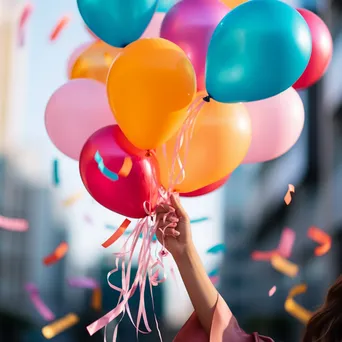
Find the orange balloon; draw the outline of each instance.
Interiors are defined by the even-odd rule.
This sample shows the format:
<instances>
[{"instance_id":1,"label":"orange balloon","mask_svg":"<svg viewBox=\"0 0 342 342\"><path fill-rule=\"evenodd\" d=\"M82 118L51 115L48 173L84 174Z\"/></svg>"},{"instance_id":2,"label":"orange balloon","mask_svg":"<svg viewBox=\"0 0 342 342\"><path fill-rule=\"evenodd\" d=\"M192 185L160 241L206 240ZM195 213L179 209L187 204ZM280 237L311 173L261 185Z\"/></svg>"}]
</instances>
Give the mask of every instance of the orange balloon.
<instances>
[{"instance_id":1,"label":"orange balloon","mask_svg":"<svg viewBox=\"0 0 342 342\"><path fill-rule=\"evenodd\" d=\"M192 65L182 49L170 41L160 38L147 38L138 40L125 47L112 64L108 77L107 84L108 99L116 120L121 129L130 142L137 147L144 150L156 149L172 137L182 125L187 116L187 109L193 99L196 92L196 76Z\"/></svg>"},{"instance_id":2,"label":"orange balloon","mask_svg":"<svg viewBox=\"0 0 342 342\"><path fill-rule=\"evenodd\" d=\"M232 9L242 4L243 3L247 2L247 0L221 0L221 2L222 2L226 5L231 9Z\"/></svg>"},{"instance_id":3,"label":"orange balloon","mask_svg":"<svg viewBox=\"0 0 342 342\"><path fill-rule=\"evenodd\" d=\"M179 152L179 157L184 168L185 174L184 180L179 184L175 185L173 190L182 193L191 192L216 182L232 172L243 160L248 150L251 140L251 124L249 115L244 105L239 103L233 104L220 103L211 99L209 103L207 103L200 109L193 127L193 133L191 139L187 142L185 138ZM178 163L173 163L175 146L177 140L177 135L166 143L166 155L162 148L158 148L156 154L160 168L160 182L167 190L170 186L169 179L169 174L174 164L173 180L171 184L175 182L175 178L180 174L181 168Z\"/></svg>"},{"instance_id":4,"label":"orange balloon","mask_svg":"<svg viewBox=\"0 0 342 342\"><path fill-rule=\"evenodd\" d=\"M93 79L103 83L106 83L108 73L111 65L114 59L119 53L122 49L110 46L102 41L96 41L78 57L74 64L72 68L71 73L70 79L82 78Z\"/></svg>"}]
</instances>

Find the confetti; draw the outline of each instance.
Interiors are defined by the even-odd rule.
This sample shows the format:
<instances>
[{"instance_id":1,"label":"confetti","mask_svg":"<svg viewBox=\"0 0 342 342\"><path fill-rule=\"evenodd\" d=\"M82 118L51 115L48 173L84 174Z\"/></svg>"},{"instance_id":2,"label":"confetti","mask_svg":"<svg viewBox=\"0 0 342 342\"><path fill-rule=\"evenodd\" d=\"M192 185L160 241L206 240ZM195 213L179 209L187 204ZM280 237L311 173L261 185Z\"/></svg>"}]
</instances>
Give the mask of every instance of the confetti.
<instances>
[{"instance_id":1,"label":"confetti","mask_svg":"<svg viewBox=\"0 0 342 342\"><path fill-rule=\"evenodd\" d=\"M56 263L63 258L66 254L68 250L68 244L65 242L63 242L59 245L58 245L54 252L49 255L43 259L43 263L47 266Z\"/></svg>"},{"instance_id":2,"label":"confetti","mask_svg":"<svg viewBox=\"0 0 342 342\"><path fill-rule=\"evenodd\" d=\"M0 228L2 228L6 230L18 232L23 232L28 230L29 226L27 220L23 219L11 218L5 217L0 215Z\"/></svg>"},{"instance_id":3,"label":"confetti","mask_svg":"<svg viewBox=\"0 0 342 342\"><path fill-rule=\"evenodd\" d=\"M277 289L276 285L275 287L274 285L269 291L269 297L272 297L275 293Z\"/></svg>"},{"instance_id":4,"label":"confetti","mask_svg":"<svg viewBox=\"0 0 342 342\"><path fill-rule=\"evenodd\" d=\"M98 165L98 167L102 174L108 178L113 181L117 181L119 178L118 174L115 173L106 168L104 164L103 159L98 151L97 151L94 157L94 158Z\"/></svg>"},{"instance_id":5,"label":"confetti","mask_svg":"<svg viewBox=\"0 0 342 342\"><path fill-rule=\"evenodd\" d=\"M277 254L277 252L276 250L273 250L269 251L255 251L251 254L251 258L256 261L269 261L273 256Z\"/></svg>"},{"instance_id":6,"label":"confetti","mask_svg":"<svg viewBox=\"0 0 342 342\"><path fill-rule=\"evenodd\" d=\"M218 285L217 284L219 280L219 277L217 276L211 276L213 277L209 277L211 281L214 285Z\"/></svg>"},{"instance_id":7,"label":"confetti","mask_svg":"<svg viewBox=\"0 0 342 342\"><path fill-rule=\"evenodd\" d=\"M217 253L225 252L226 250L226 246L223 244L218 244L214 246L209 249L208 249L206 253L211 254L219 254Z\"/></svg>"},{"instance_id":8,"label":"confetti","mask_svg":"<svg viewBox=\"0 0 342 342\"><path fill-rule=\"evenodd\" d=\"M93 224L93 220L92 219L89 215L85 214L84 216L84 220L89 224Z\"/></svg>"},{"instance_id":9,"label":"confetti","mask_svg":"<svg viewBox=\"0 0 342 342\"><path fill-rule=\"evenodd\" d=\"M23 46L25 42L25 30L27 23L29 19L32 14L33 10L33 5L29 3L28 4L27 3L23 9L23 10L19 20L18 35L18 41L20 46Z\"/></svg>"},{"instance_id":10,"label":"confetti","mask_svg":"<svg viewBox=\"0 0 342 342\"><path fill-rule=\"evenodd\" d=\"M313 226L311 227L310 227L307 234L309 238L321 245L320 246L316 247L314 252L316 256L322 256L327 253L328 253L331 248L331 242L332 244L331 238L327 233L323 231L320 228Z\"/></svg>"},{"instance_id":11,"label":"confetti","mask_svg":"<svg viewBox=\"0 0 342 342\"><path fill-rule=\"evenodd\" d=\"M123 164L119 172L118 173L119 176L123 177L127 177L130 173L132 169L133 164L132 161L131 157L127 156L128 157L125 157Z\"/></svg>"},{"instance_id":12,"label":"confetti","mask_svg":"<svg viewBox=\"0 0 342 342\"><path fill-rule=\"evenodd\" d=\"M44 320L48 321L52 321L56 318L55 317L54 313L47 307L40 297L38 289L34 284L30 283L29 283L25 285L25 289L29 294L31 301L40 315L42 316Z\"/></svg>"},{"instance_id":13,"label":"confetti","mask_svg":"<svg viewBox=\"0 0 342 342\"><path fill-rule=\"evenodd\" d=\"M98 287L93 290L92 299L92 305L91 303L92 308L96 311L101 311L102 307L102 292L100 287Z\"/></svg>"},{"instance_id":14,"label":"confetti","mask_svg":"<svg viewBox=\"0 0 342 342\"><path fill-rule=\"evenodd\" d=\"M51 339L58 335L59 334L75 325L79 322L79 318L76 314L72 313L71 313L54 322L53 323L42 328L42 332L43 336L47 339Z\"/></svg>"},{"instance_id":15,"label":"confetti","mask_svg":"<svg viewBox=\"0 0 342 342\"><path fill-rule=\"evenodd\" d=\"M209 272L208 276L210 277L208 278L212 278L215 277L219 275L219 269L217 268Z\"/></svg>"},{"instance_id":16,"label":"confetti","mask_svg":"<svg viewBox=\"0 0 342 342\"><path fill-rule=\"evenodd\" d=\"M194 224L204 222L210 220L210 218L208 217L200 217L202 218L193 219L189 222L192 224Z\"/></svg>"},{"instance_id":17,"label":"confetti","mask_svg":"<svg viewBox=\"0 0 342 342\"><path fill-rule=\"evenodd\" d=\"M288 190L284 198L284 200L287 206L288 205L290 204L292 200L292 195L290 194L295 192L295 188L294 185L290 184L288 186Z\"/></svg>"},{"instance_id":18,"label":"confetti","mask_svg":"<svg viewBox=\"0 0 342 342\"><path fill-rule=\"evenodd\" d=\"M68 24L70 21L70 17L66 15L67 16L64 16L58 21L56 25L52 31L50 35L50 41L54 41L58 38L62 31Z\"/></svg>"},{"instance_id":19,"label":"confetti","mask_svg":"<svg viewBox=\"0 0 342 342\"><path fill-rule=\"evenodd\" d=\"M56 158L54 161L53 159L53 183L56 187L57 186L60 184L59 171L59 162Z\"/></svg>"},{"instance_id":20,"label":"confetti","mask_svg":"<svg viewBox=\"0 0 342 342\"><path fill-rule=\"evenodd\" d=\"M109 239L102 244L103 247L106 248L110 247L113 243L117 241L124 233L125 231L128 227L131 222L129 219L125 219L121 225L120 226Z\"/></svg>"},{"instance_id":21,"label":"confetti","mask_svg":"<svg viewBox=\"0 0 342 342\"><path fill-rule=\"evenodd\" d=\"M308 287L304 284L300 284L300 285L295 286L291 289L287 298L284 306L286 311L294 317L296 318L304 324L307 324L312 315L312 313L295 302L294 297L298 295L306 292L307 288Z\"/></svg>"},{"instance_id":22,"label":"confetti","mask_svg":"<svg viewBox=\"0 0 342 342\"><path fill-rule=\"evenodd\" d=\"M66 199L62 201L63 206L67 207L71 206L81 199L84 195L84 191L82 190L72 195Z\"/></svg>"},{"instance_id":23,"label":"confetti","mask_svg":"<svg viewBox=\"0 0 342 342\"><path fill-rule=\"evenodd\" d=\"M290 257L292 253L292 249L295 241L296 235L295 231L289 228L284 228L281 235L280 242L277 249L278 253L285 258L289 258Z\"/></svg>"},{"instance_id":24,"label":"confetti","mask_svg":"<svg viewBox=\"0 0 342 342\"><path fill-rule=\"evenodd\" d=\"M107 224L106 223L105 228L112 230L114 230L118 228L118 227L113 225ZM125 235L131 233L129 232L124 231L126 232L124 233Z\"/></svg>"},{"instance_id":25,"label":"confetti","mask_svg":"<svg viewBox=\"0 0 342 342\"><path fill-rule=\"evenodd\" d=\"M274 269L292 278L296 277L299 271L299 267L295 264L279 255L276 254L271 257L271 263Z\"/></svg>"}]
</instances>

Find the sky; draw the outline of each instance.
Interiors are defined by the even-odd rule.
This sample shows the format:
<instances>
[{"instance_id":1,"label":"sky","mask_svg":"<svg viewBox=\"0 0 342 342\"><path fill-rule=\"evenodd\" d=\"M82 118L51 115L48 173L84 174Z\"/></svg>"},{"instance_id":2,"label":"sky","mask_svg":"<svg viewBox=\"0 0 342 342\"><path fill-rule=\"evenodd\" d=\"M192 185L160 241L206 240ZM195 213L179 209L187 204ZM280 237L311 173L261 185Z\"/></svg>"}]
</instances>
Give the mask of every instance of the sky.
<instances>
[{"instance_id":1,"label":"sky","mask_svg":"<svg viewBox=\"0 0 342 342\"><path fill-rule=\"evenodd\" d=\"M103 254L109 255L114 251L118 251L122 241L109 251L104 251L100 244L113 233L104 226L108 224L118 226L124 218L98 205L86 192L84 198L71 207L63 208L60 201L84 188L79 175L77 162L63 156L53 145L48 138L44 124L44 111L49 98L56 89L67 81L66 67L69 55L80 45L92 39L85 29L77 8L76 0L60 0L56 1L34 0L34 11L28 27L26 45L28 56L26 111L24 122L25 141L25 148L30 151L30 160L28 164L34 163L34 177L43 186L49 187L56 200L56 215L61 216L66 222L70 231L70 259L72 264L85 272L90 266L94 266ZM222 243L223 233L223 212L222 207L223 189L210 195L194 199L185 199L183 203L191 218L210 217L210 220L193 226L193 237L201 257L209 271L213 267L219 263L220 257L207 255L206 250L218 243ZM183 287L179 291L170 279L165 286L167 290L165 295L167 314L171 322L177 325L186 319L190 306ZM56 22L66 14L71 15L72 19L69 25L54 44L48 41L49 35ZM60 162L60 187L56 189L51 185L51 166L53 158L58 158ZM94 225L87 224L84 218L86 214L92 218ZM184 305L180 306L181 301Z\"/></svg>"}]
</instances>

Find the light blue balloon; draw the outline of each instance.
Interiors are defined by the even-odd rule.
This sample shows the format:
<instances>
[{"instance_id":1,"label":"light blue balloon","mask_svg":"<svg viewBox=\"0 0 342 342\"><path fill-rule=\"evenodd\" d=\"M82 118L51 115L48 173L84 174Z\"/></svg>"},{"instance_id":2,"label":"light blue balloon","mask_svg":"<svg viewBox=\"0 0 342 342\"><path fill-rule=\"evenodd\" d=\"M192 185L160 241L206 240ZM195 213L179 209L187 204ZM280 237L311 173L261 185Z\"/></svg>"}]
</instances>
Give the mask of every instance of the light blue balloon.
<instances>
[{"instance_id":1,"label":"light blue balloon","mask_svg":"<svg viewBox=\"0 0 342 342\"><path fill-rule=\"evenodd\" d=\"M158 0L77 0L79 11L85 23L94 34L102 40L111 45L117 47L123 47L140 38L150 22L156 10L158 4Z\"/></svg>"},{"instance_id":2,"label":"light blue balloon","mask_svg":"<svg viewBox=\"0 0 342 342\"><path fill-rule=\"evenodd\" d=\"M174 5L180 1L181 0L159 0L159 4L157 8L157 12L165 13L169 11Z\"/></svg>"},{"instance_id":3,"label":"light blue balloon","mask_svg":"<svg viewBox=\"0 0 342 342\"><path fill-rule=\"evenodd\" d=\"M312 41L310 31L306 22L297 10L280 1L257 0L247 2L237 7L226 15L217 27L213 35L208 49L206 69L206 88L210 96L217 101L225 103L246 102L264 99L275 95L292 86L299 78L304 71L311 57Z\"/></svg>"}]
</instances>

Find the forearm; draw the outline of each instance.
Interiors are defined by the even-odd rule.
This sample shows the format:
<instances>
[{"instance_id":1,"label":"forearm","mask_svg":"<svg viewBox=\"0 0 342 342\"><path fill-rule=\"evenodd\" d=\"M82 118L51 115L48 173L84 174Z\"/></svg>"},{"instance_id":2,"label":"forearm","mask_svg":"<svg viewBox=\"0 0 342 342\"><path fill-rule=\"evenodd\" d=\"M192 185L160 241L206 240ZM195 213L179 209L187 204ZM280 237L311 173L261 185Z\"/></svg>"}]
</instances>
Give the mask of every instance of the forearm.
<instances>
[{"instance_id":1,"label":"forearm","mask_svg":"<svg viewBox=\"0 0 342 342\"><path fill-rule=\"evenodd\" d=\"M174 257L182 278L198 318L202 326L208 335L210 335L211 326L217 300L218 296L217 290L216 290L208 276L197 252L194 246L191 246L181 255Z\"/></svg>"}]
</instances>

